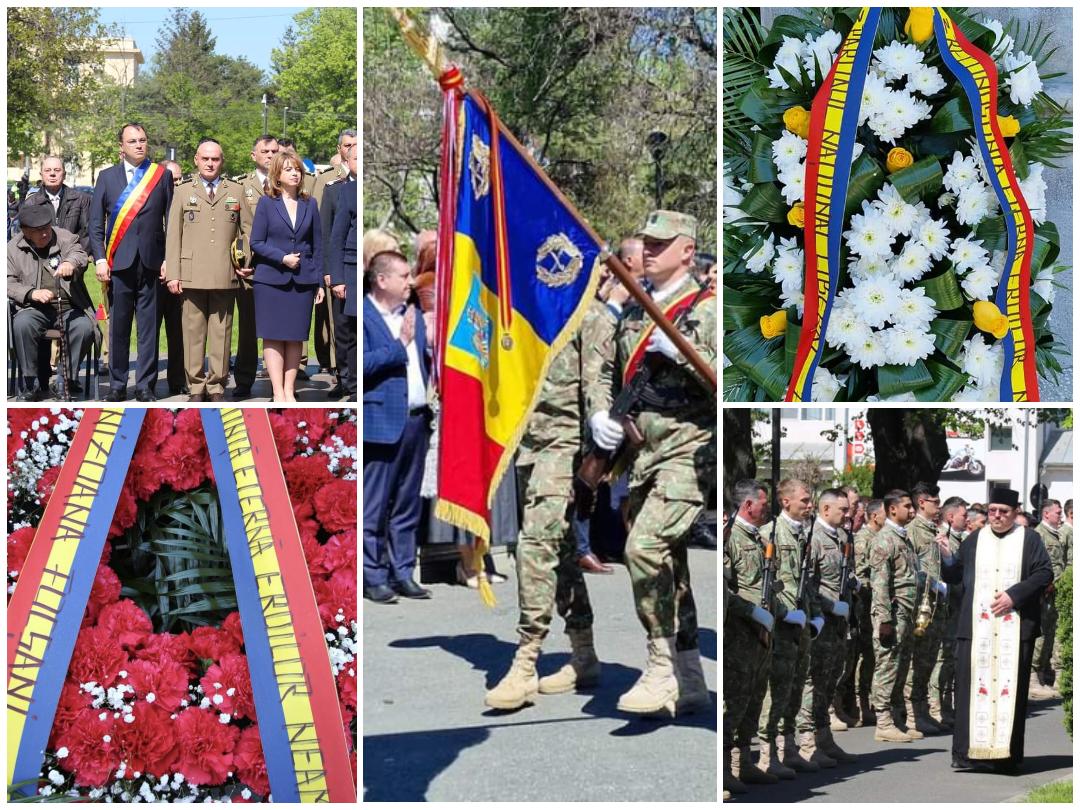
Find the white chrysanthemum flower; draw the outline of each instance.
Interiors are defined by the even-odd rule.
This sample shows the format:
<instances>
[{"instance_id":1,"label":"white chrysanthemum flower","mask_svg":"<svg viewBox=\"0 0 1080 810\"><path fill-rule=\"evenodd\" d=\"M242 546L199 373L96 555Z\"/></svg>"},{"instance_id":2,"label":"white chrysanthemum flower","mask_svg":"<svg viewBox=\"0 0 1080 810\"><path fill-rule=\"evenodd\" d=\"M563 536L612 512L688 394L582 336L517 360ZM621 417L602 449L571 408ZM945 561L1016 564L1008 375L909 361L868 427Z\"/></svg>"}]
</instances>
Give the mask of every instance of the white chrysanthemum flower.
<instances>
[{"instance_id":1,"label":"white chrysanthemum flower","mask_svg":"<svg viewBox=\"0 0 1080 810\"><path fill-rule=\"evenodd\" d=\"M994 19L983 17L981 21L982 25L994 32L995 36L995 42L991 49L991 55L995 60L999 60L1006 54L1011 52L1014 44L1013 38L1007 34L1004 33L1002 23Z\"/></svg>"},{"instance_id":2,"label":"white chrysanthemum flower","mask_svg":"<svg viewBox=\"0 0 1080 810\"><path fill-rule=\"evenodd\" d=\"M897 302L892 320L894 324L905 328L926 330L937 315L937 310L933 301L922 288L900 289L897 294Z\"/></svg>"},{"instance_id":3,"label":"white chrysanthemum flower","mask_svg":"<svg viewBox=\"0 0 1080 810\"><path fill-rule=\"evenodd\" d=\"M803 202L805 194L804 186L805 176L805 168L803 163L797 163L786 167L778 172L778 180L782 185L782 193L788 205L793 205L797 202Z\"/></svg>"},{"instance_id":4,"label":"white chrysanthemum flower","mask_svg":"<svg viewBox=\"0 0 1080 810\"><path fill-rule=\"evenodd\" d=\"M1011 102L1025 107L1031 104L1036 95L1044 89L1042 83L1035 60L1022 51L1015 51L1003 56L1002 65L1005 73L1004 84L1009 91Z\"/></svg>"},{"instance_id":5,"label":"white chrysanthemum flower","mask_svg":"<svg viewBox=\"0 0 1080 810\"><path fill-rule=\"evenodd\" d=\"M962 188L958 195L956 206L956 218L961 225L974 226L993 213L998 209L997 200L994 194L989 187L980 182L976 182Z\"/></svg>"},{"instance_id":6,"label":"white chrysanthemum flower","mask_svg":"<svg viewBox=\"0 0 1080 810\"><path fill-rule=\"evenodd\" d=\"M818 402L832 402L839 391L841 386L839 380L830 372L819 364L816 368L813 379L812 394L811 401Z\"/></svg>"},{"instance_id":7,"label":"white chrysanthemum flower","mask_svg":"<svg viewBox=\"0 0 1080 810\"><path fill-rule=\"evenodd\" d=\"M723 215L725 223L733 222L748 216L738 207L741 205L744 195L736 188L734 179L726 172L724 173L723 200Z\"/></svg>"},{"instance_id":8,"label":"white chrysanthemum flower","mask_svg":"<svg viewBox=\"0 0 1080 810\"><path fill-rule=\"evenodd\" d=\"M973 378L977 386L982 387L996 384L1000 378L1004 365L1004 351L1001 343L989 344L981 333L973 336L964 343L960 361L961 370Z\"/></svg>"},{"instance_id":9,"label":"white chrysanthemum flower","mask_svg":"<svg viewBox=\"0 0 1080 810\"><path fill-rule=\"evenodd\" d=\"M804 313L804 294L801 288L788 291L782 290L781 295L782 306L786 309L792 306L796 306L798 315L801 319Z\"/></svg>"},{"instance_id":10,"label":"white chrysanthemum flower","mask_svg":"<svg viewBox=\"0 0 1080 810\"><path fill-rule=\"evenodd\" d=\"M784 291L801 290L804 276L805 259L803 250L798 248L795 238L782 239L774 260L772 270L774 278Z\"/></svg>"},{"instance_id":11,"label":"white chrysanthemum flower","mask_svg":"<svg viewBox=\"0 0 1080 810\"><path fill-rule=\"evenodd\" d=\"M867 74L863 88L859 119L859 126L865 124L870 117L880 113L889 96L890 90L881 74L871 69Z\"/></svg>"},{"instance_id":12,"label":"white chrysanthemum flower","mask_svg":"<svg viewBox=\"0 0 1080 810\"><path fill-rule=\"evenodd\" d=\"M886 364L889 360L885 344L880 338L880 333L870 333L865 339L848 347L849 352L852 362L856 363L862 367L868 369Z\"/></svg>"},{"instance_id":13,"label":"white chrysanthemum flower","mask_svg":"<svg viewBox=\"0 0 1080 810\"><path fill-rule=\"evenodd\" d=\"M822 77L826 76L831 68L842 40L840 33L830 29L815 39L808 33L805 38L806 42L803 51L803 65L809 77L813 80L815 76L815 60Z\"/></svg>"},{"instance_id":14,"label":"white chrysanthemum flower","mask_svg":"<svg viewBox=\"0 0 1080 810\"><path fill-rule=\"evenodd\" d=\"M870 279L855 286L851 295L851 301L854 308L868 325L875 328L883 326L891 317L895 309L896 303L896 285L888 279Z\"/></svg>"},{"instance_id":15,"label":"white chrysanthemum flower","mask_svg":"<svg viewBox=\"0 0 1080 810\"><path fill-rule=\"evenodd\" d=\"M834 306L830 313L826 336L827 343L836 347L847 347L860 344L869 338L871 330L853 306Z\"/></svg>"},{"instance_id":16,"label":"white chrysanthemum flower","mask_svg":"<svg viewBox=\"0 0 1080 810\"><path fill-rule=\"evenodd\" d=\"M927 248L932 258L938 260L944 257L948 251L950 245L948 228L943 220L929 219L919 225L913 233L914 238Z\"/></svg>"},{"instance_id":17,"label":"white chrysanthemum flower","mask_svg":"<svg viewBox=\"0 0 1080 810\"><path fill-rule=\"evenodd\" d=\"M908 92L916 92L925 97L930 96L945 88L946 83L938 70L934 67L923 64L920 64L913 69L909 75L907 86Z\"/></svg>"},{"instance_id":18,"label":"white chrysanthemum flower","mask_svg":"<svg viewBox=\"0 0 1080 810\"><path fill-rule=\"evenodd\" d=\"M885 256L875 256L873 257L860 257L848 264L848 270L854 282L875 278L894 278L889 262Z\"/></svg>"},{"instance_id":19,"label":"white chrysanthemum flower","mask_svg":"<svg viewBox=\"0 0 1080 810\"><path fill-rule=\"evenodd\" d=\"M968 271L961 280L961 287L972 301L983 300L989 300L993 293L995 283L998 277L988 264L979 264Z\"/></svg>"},{"instance_id":20,"label":"white chrysanthemum flower","mask_svg":"<svg viewBox=\"0 0 1080 810\"><path fill-rule=\"evenodd\" d=\"M780 137L772 145L773 161L778 170L782 171L796 165L800 165L807 152L807 141L795 134L785 130Z\"/></svg>"},{"instance_id":21,"label":"white chrysanthemum flower","mask_svg":"<svg viewBox=\"0 0 1080 810\"><path fill-rule=\"evenodd\" d=\"M965 187L975 182L978 178L978 169L976 161L972 156L964 156L961 152L955 151L952 160L947 168L943 180L944 187L949 191L958 194Z\"/></svg>"},{"instance_id":22,"label":"white chrysanthemum flower","mask_svg":"<svg viewBox=\"0 0 1080 810\"><path fill-rule=\"evenodd\" d=\"M1029 165L1029 173L1027 178L1019 182L1021 192L1029 208L1034 224L1038 225L1043 223L1047 218L1046 195L1047 184L1043 178L1043 164L1033 163Z\"/></svg>"},{"instance_id":23,"label":"white chrysanthemum flower","mask_svg":"<svg viewBox=\"0 0 1080 810\"><path fill-rule=\"evenodd\" d=\"M933 262L930 249L920 241L909 241L898 256L890 263L890 270L895 279L902 283L918 280L930 270Z\"/></svg>"},{"instance_id":24,"label":"white chrysanthemum flower","mask_svg":"<svg viewBox=\"0 0 1080 810\"><path fill-rule=\"evenodd\" d=\"M984 248L982 241L972 239L973 233L966 237L958 238L952 242L951 251L948 256L958 274L962 274L976 265L985 264L989 257L988 251Z\"/></svg>"},{"instance_id":25,"label":"white chrysanthemum flower","mask_svg":"<svg viewBox=\"0 0 1080 810\"><path fill-rule=\"evenodd\" d=\"M879 212L892 233L896 235L910 235L916 216L916 210L914 206L906 202L897 189L890 184L886 184L878 193L878 199L872 203L873 208Z\"/></svg>"},{"instance_id":26,"label":"white chrysanthemum flower","mask_svg":"<svg viewBox=\"0 0 1080 810\"><path fill-rule=\"evenodd\" d=\"M874 53L875 64L888 80L892 81L902 79L910 74L915 68L923 63L923 53L913 44L904 44L894 41L888 45L873 52Z\"/></svg>"},{"instance_id":27,"label":"white chrysanthemum flower","mask_svg":"<svg viewBox=\"0 0 1080 810\"><path fill-rule=\"evenodd\" d=\"M747 269L750 273L760 273L771 262L775 254L775 248L774 235L770 234L766 240L761 245L752 255L747 256L745 260Z\"/></svg>"},{"instance_id":28,"label":"white chrysanthemum flower","mask_svg":"<svg viewBox=\"0 0 1080 810\"><path fill-rule=\"evenodd\" d=\"M799 66L804 50L804 45L801 40L785 36L774 60L774 68L769 71L770 87L778 89L787 89L788 85L781 73L780 68L797 78L800 74Z\"/></svg>"},{"instance_id":29,"label":"white chrysanthemum flower","mask_svg":"<svg viewBox=\"0 0 1080 810\"><path fill-rule=\"evenodd\" d=\"M1051 268L1042 268L1037 274L1032 285L1032 290L1051 305L1053 304L1056 296L1056 289L1053 284L1053 278L1054 274Z\"/></svg>"},{"instance_id":30,"label":"white chrysanthemum flower","mask_svg":"<svg viewBox=\"0 0 1080 810\"><path fill-rule=\"evenodd\" d=\"M895 237L890 231L881 214L871 206L869 200L862 203L862 214L856 214L851 217L850 229L843 234L851 251L861 257L871 258L889 256Z\"/></svg>"},{"instance_id":31,"label":"white chrysanthemum flower","mask_svg":"<svg viewBox=\"0 0 1080 810\"><path fill-rule=\"evenodd\" d=\"M932 354L935 347L933 334L925 329L916 329L899 326L888 329L885 337L886 349L890 362L902 365L912 365L919 360Z\"/></svg>"}]
</instances>

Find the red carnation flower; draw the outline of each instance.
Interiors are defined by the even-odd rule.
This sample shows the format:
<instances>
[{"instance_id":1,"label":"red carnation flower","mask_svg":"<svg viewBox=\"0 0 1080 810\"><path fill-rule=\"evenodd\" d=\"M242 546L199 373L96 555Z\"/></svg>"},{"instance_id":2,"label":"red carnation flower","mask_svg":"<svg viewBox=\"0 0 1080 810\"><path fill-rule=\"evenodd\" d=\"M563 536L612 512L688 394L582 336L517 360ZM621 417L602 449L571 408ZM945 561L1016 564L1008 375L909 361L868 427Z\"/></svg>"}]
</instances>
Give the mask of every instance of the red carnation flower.
<instances>
[{"instance_id":1,"label":"red carnation flower","mask_svg":"<svg viewBox=\"0 0 1080 810\"><path fill-rule=\"evenodd\" d=\"M305 521L310 520L314 520L315 510L312 501L299 502L294 500L292 503L295 519L299 527ZM315 529L318 530L317 520Z\"/></svg>"},{"instance_id":2,"label":"red carnation flower","mask_svg":"<svg viewBox=\"0 0 1080 810\"><path fill-rule=\"evenodd\" d=\"M317 567L313 569L319 573L331 574L340 571L353 571L355 576L357 565L357 540L355 528L333 535L322 548L322 553L319 559Z\"/></svg>"},{"instance_id":3,"label":"red carnation flower","mask_svg":"<svg viewBox=\"0 0 1080 810\"><path fill-rule=\"evenodd\" d=\"M128 666L128 682L134 690L137 698L144 700L151 694L155 695L152 704L168 711L175 711L180 707L181 701L188 698L190 674L186 668L177 662L167 660L154 662L143 660L134 660Z\"/></svg>"},{"instance_id":4,"label":"red carnation flower","mask_svg":"<svg viewBox=\"0 0 1080 810\"><path fill-rule=\"evenodd\" d=\"M357 526L357 486L355 481L336 479L316 492L314 499L316 514L321 524L327 531L335 532L353 529Z\"/></svg>"},{"instance_id":5,"label":"red carnation flower","mask_svg":"<svg viewBox=\"0 0 1080 810\"><path fill-rule=\"evenodd\" d=\"M161 471L164 482L177 491L186 491L196 488L205 481L209 459L207 448L200 428L198 436L194 436L194 431L174 433L161 447L160 456L162 464ZM197 410L187 412L197 414Z\"/></svg>"},{"instance_id":6,"label":"red carnation flower","mask_svg":"<svg viewBox=\"0 0 1080 810\"><path fill-rule=\"evenodd\" d=\"M139 772L160 776L172 771L177 754L176 736L169 712L153 704L142 702L133 705L134 722L116 722L113 736L113 746L126 766L126 771L130 773Z\"/></svg>"},{"instance_id":7,"label":"red carnation flower","mask_svg":"<svg viewBox=\"0 0 1080 810\"><path fill-rule=\"evenodd\" d=\"M52 751L58 748L57 740L72 724L79 715L85 710L91 708L93 697L89 694L82 691L79 684L69 679L63 686L54 717L49 747Z\"/></svg>"},{"instance_id":8,"label":"red carnation flower","mask_svg":"<svg viewBox=\"0 0 1080 810\"><path fill-rule=\"evenodd\" d=\"M313 582L321 617L327 629L335 629L340 624L345 624L356 619L357 586L355 572L337 572L327 580ZM344 615L343 621L335 620L338 615Z\"/></svg>"},{"instance_id":9,"label":"red carnation flower","mask_svg":"<svg viewBox=\"0 0 1080 810\"><path fill-rule=\"evenodd\" d=\"M321 488L330 482L333 478L327 469L325 456L319 452L311 456L297 456L282 464L289 492L290 500L294 503L310 501Z\"/></svg>"},{"instance_id":10,"label":"red carnation flower","mask_svg":"<svg viewBox=\"0 0 1080 810\"><path fill-rule=\"evenodd\" d=\"M255 712L247 657L241 654L229 654L223 656L218 664L210 666L200 682L205 696L211 700L212 706L220 712L230 714L237 718L255 718Z\"/></svg>"},{"instance_id":11,"label":"red carnation flower","mask_svg":"<svg viewBox=\"0 0 1080 810\"><path fill-rule=\"evenodd\" d=\"M313 449L318 447L329 425L328 410L324 408L289 408L289 417L293 419L301 436L307 435L309 441L304 445Z\"/></svg>"},{"instance_id":12,"label":"red carnation flower","mask_svg":"<svg viewBox=\"0 0 1080 810\"><path fill-rule=\"evenodd\" d=\"M193 653L200 659L220 660L223 655L239 653L239 646L232 634L213 627L197 627L191 633L189 646Z\"/></svg>"},{"instance_id":13,"label":"red carnation flower","mask_svg":"<svg viewBox=\"0 0 1080 810\"><path fill-rule=\"evenodd\" d=\"M345 447L355 447L357 443L357 428L355 422L345 422L337 426L333 431L333 435L341 439Z\"/></svg>"},{"instance_id":14,"label":"red carnation flower","mask_svg":"<svg viewBox=\"0 0 1080 810\"><path fill-rule=\"evenodd\" d=\"M339 697L343 705L355 710L357 707L357 680L355 664L352 666L347 666L340 671L337 677L337 682Z\"/></svg>"},{"instance_id":15,"label":"red carnation flower","mask_svg":"<svg viewBox=\"0 0 1080 810\"><path fill-rule=\"evenodd\" d=\"M69 756L64 760L64 767L74 773L76 785L91 787L101 787L111 778L120 761L115 741L116 722L111 711L90 708L82 711L57 738L58 747L67 747Z\"/></svg>"},{"instance_id":16,"label":"red carnation flower","mask_svg":"<svg viewBox=\"0 0 1080 810\"><path fill-rule=\"evenodd\" d=\"M143 501L149 500L164 484L163 465L159 445L144 444L134 453L124 487L131 492L135 499Z\"/></svg>"},{"instance_id":17,"label":"red carnation flower","mask_svg":"<svg viewBox=\"0 0 1080 810\"><path fill-rule=\"evenodd\" d=\"M96 622L103 609L116 603L119 599L121 591L121 582L112 568L105 564L99 564L88 601L86 617L91 623Z\"/></svg>"},{"instance_id":18,"label":"red carnation flower","mask_svg":"<svg viewBox=\"0 0 1080 810\"><path fill-rule=\"evenodd\" d=\"M230 635L236 643L238 647L242 647L244 643L242 624L239 612L234 611L225 618L222 624L222 630Z\"/></svg>"},{"instance_id":19,"label":"red carnation flower","mask_svg":"<svg viewBox=\"0 0 1080 810\"><path fill-rule=\"evenodd\" d=\"M126 483L120 493L108 537L117 537L123 535L125 531L133 525L137 517L137 503L131 488Z\"/></svg>"},{"instance_id":20,"label":"red carnation flower","mask_svg":"<svg viewBox=\"0 0 1080 810\"><path fill-rule=\"evenodd\" d=\"M258 724L253 724L241 732L234 759L237 777L255 793L263 797L269 796L270 789L262 747Z\"/></svg>"},{"instance_id":21,"label":"red carnation flower","mask_svg":"<svg viewBox=\"0 0 1080 810\"><path fill-rule=\"evenodd\" d=\"M233 767L234 758L233 752L240 734L235 726L219 723L217 714L196 708L188 708L178 715L174 725L178 747L178 754L173 766L193 785L218 784L224 781Z\"/></svg>"},{"instance_id":22,"label":"red carnation flower","mask_svg":"<svg viewBox=\"0 0 1080 810\"><path fill-rule=\"evenodd\" d=\"M104 687L112 686L116 681L119 673L128 663L128 657L118 642L105 627L90 627L80 630L75 645L69 669L69 676L78 683L95 682Z\"/></svg>"},{"instance_id":23,"label":"red carnation flower","mask_svg":"<svg viewBox=\"0 0 1080 810\"><path fill-rule=\"evenodd\" d=\"M161 633L152 634L148 637L141 648L135 651L136 658L156 664L171 662L178 664L188 671L194 666L196 658L190 647L191 637L187 632L179 634Z\"/></svg>"},{"instance_id":24,"label":"red carnation flower","mask_svg":"<svg viewBox=\"0 0 1080 810\"><path fill-rule=\"evenodd\" d=\"M35 535L35 527L29 526L14 531L9 535L7 543L7 572L15 571L21 572Z\"/></svg>"},{"instance_id":25,"label":"red carnation flower","mask_svg":"<svg viewBox=\"0 0 1080 810\"><path fill-rule=\"evenodd\" d=\"M143 449L156 451L160 446L174 431L174 414L170 410L150 408L146 410L136 449L136 454Z\"/></svg>"},{"instance_id":26,"label":"red carnation flower","mask_svg":"<svg viewBox=\"0 0 1080 810\"><path fill-rule=\"evenodd\" d=\"M113 638L125 649L130 650L139 646L145 641L147 636L153 633L153 626L150 619L144 611L131 600L123 599L102 609L97 624L106 629Z\"/></svg>"},{"instance_id":27,"label":"red carnation flower","mask_svg":"<svg viewBox=\"0 0 1080 810\"><path fill-rule=\"evenodd\" d=\"M270 413L269 417L279 456L283 462L295 456L298 434L294 424L291 420L279 413Z\"/></svg>"}]
</instances>

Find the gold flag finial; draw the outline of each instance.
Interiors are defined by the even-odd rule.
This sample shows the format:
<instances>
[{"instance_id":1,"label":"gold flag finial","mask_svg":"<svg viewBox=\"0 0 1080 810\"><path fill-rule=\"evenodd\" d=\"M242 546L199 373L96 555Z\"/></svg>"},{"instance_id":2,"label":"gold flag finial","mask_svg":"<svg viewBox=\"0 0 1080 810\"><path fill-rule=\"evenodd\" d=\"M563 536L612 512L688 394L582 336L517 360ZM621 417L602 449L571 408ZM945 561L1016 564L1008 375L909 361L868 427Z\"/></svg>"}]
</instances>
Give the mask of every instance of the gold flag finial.
<instances>
[{"instance_id":1,"label":"gold flag finial","mask_svg":"<svg viewBox=\"0 0 1080 810\"><path fill-rule=\"evenodd\" d=\"M399 25L403 37L408 45L419 58L424 62L437 80L442 76L446 68L445 54L438 38L430 32L425 29L421 23L415 20L403 8L391 7L390 10Z\"/></svg>"}]
</instances>

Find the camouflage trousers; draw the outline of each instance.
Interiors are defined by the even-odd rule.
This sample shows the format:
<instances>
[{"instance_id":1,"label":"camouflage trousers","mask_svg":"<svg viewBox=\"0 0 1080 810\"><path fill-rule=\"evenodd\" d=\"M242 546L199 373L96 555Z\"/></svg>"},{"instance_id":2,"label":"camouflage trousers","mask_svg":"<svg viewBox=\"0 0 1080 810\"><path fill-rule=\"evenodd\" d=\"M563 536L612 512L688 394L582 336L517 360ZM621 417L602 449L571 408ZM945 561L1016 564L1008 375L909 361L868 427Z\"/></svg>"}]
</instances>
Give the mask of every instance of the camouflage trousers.
<instances>
[{"instance_id":1,"label":"camouflage trousers","mask_svg":"<svg viewBox=\"0 0 1080 810\"><path fill-rule=\"evenodd\" d=\"M787 711L792 702L792 693L797 691L801 704L802 682L796 683L795 673L798 665L802 637L809 634L807 630L777 621L773 641L772 657L758 721L758 736L764 742L771 744L777 735L794 733L795 727L784 722Z\"/></svg>"},{"instance_id":2,"label":"camouflage trousers","mask_svg":"<svg viewBox=\"0 0 1080 810\"><path fill-rule=\"evenodd\" d=\"M930 686L930 698L950 707L955 707L955 671L956 637L959 621L959 606L949 612L950 613L945 623L943 635L936 664L931 675Z\"/></svg>"},{"instance_id":3,"label":"camouflage trousers","mask_svg":"<svg viewBox=\"0 0 1080 810\"><path fill-rule=\"evenodd\" d=\"M565 620L567 630L591 628L593 616L583 573L576 562L576 543L568 517L571 507L571 485L574 459L558 452L538 455L534 465L518 467L518 481L524 512L516 554L518 579L519 615L518 632L523 642L546 637L555 611Z\"/></svg>"},{"instance_id":4,"label":"camouflage trousers","mask_svg":"<svg viewBox=\"0 0 1080 810\"><path fill-rule=\"evenodd\" d=\"M847 622L842 618L827 615L822 631L810 646L809 673L802 690L801 704L796 721L796 727L799 732L807 732L829 727L829 708L839 679L845 665Z\"/></svg>"},{"instance_id":5,"label":"camouflage trousers","mask_svg":"<svg viewBox=\"0 0 1080 810\"><path fill-rule=\"evenodd\" d=\"M852 608L857 618L858 633L853 638L848 640L846 646L846 661L842 675L837 685L836 696L841 702L846 704L846 699L856 695L868 697L873 669L873 657L872 640L868 631L870 624L870 604L868 600L856 594Z\"/></svg>"},{"instance_id":6,"label":"camouflage trousers","mask_svg":"<svg viewBox=\"0 0 1080 810\"><path fill-rule=\"evenodd\" d=\"M1044 598L1041 608L1041 636L1035 640L1033 663L1033 671L1044 676L1042 680L1049 683L1046 677L1053 671L1061 668L1056 641L1056 633L1058 621L1058 611L1052 595Z\"/></svg>"},{"instance_id":7,"label":"camouflage trousers","mask_svg":"<svg viewBox=\"0 0 1080 810\"><path fill-rule=\"evenodd\" d=\"M873 642L875 666L871 689L871 701L876 712L892 712L892 704L902 704L904 695L903 689L911 662L913 626L909 617L903 615L898 617L893 621L894 635L887 645L883 645L877 634L877 627L873 627Z\"/></svg>"},{"instance_id":8,"label":"camouflage trousers","mask_svg":"<svg viewBox=\"0 0 1080 810\"><path fill-rule=\"evenodd\" d=\"M785 706L782 711L781 718L781 729L786 733L794 733L797 729L797 718L802 706L802 698L805 685L808 681L811 663L812 648L816 641L811 641L811 632L808 626L803 629L799 639L798 653L793 677Z\"/></svg>"},{"instance_id":9,"label":"camouflage trousers","mask_svg":"<svg viewBox=\"0 0 1080 810\"><path fill-rule=\"evenodd\" d=\"M905 684L905 698L913 702L924 702L930 699L940 700L940 691L938 681L932 677L938 661L944 635L947 617L940 608L935 613L923 637L916 637L912 630L911 661Z\"/></svg>"},{"instance_id":10,"label":"camouflage trousers","mask_svg":"<svg viewBox=\"0 0 1080 810\"><path fill-rule=\"evenodd\" d=\"M723 739L725 750L731 748L736 742L741 746L749 745L761 710L761 684L767 681L771 657L769 649L762 644L753 623L747 619L730 616L724 627L723 690L724 694Z\"/></svg>"}]
</instances>

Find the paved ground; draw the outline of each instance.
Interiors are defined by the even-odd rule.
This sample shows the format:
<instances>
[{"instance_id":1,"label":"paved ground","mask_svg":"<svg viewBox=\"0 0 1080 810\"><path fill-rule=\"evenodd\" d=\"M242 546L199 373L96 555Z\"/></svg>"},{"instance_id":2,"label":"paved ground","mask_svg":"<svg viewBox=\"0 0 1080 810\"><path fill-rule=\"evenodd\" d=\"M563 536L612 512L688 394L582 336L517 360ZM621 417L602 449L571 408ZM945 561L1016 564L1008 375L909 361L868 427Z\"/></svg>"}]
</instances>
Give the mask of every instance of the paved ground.
<instances>
[{"instance_id":1,"label":"paved ground","mask_svg":"<svg viewBox=\"0 0 1080 810\"><path fill-rule=\"evenodd\" d=\"M715 714L692 716L669 723L631 719L616 712L617 697L634 683L644 662L644 638L632 606L629 578L621 565L613 576L589 576L588 584L596 618L597 647L605 666L602 685L586 695L539 696L537 704L514 713L496 713L483 707L483 693L507 671L515 646L516 596L512 564L504 558L498 561L499 570L512 576L509 583L495 587L499 603L494 610L484 608L475 592L457 586L435 585L433 600L380 607L364 601L364 801L716 801L717 745ZM690 554L696 600L701 616L701 644L706 675L716 701L716 553L694 548ZM558 619L540 662L541 675L560 668L570 651Z\"/></svg>"},{"instance_id":2,"label":"paved ground","mask_svg":"<svg viewBox=\"0 0 1080 810\"><path fill-rule=\"evenodd\" d=\"M878 802L954 802L987 803L1013 800L1040 785L1072 776L1072 744L1062 724L1063 710L1060 700L1030 704L1026 727L1025 758L1022 774L1016 777L993 774L957 773L951 769L951 736L928 737L906 744L891 745L874 742L872 728L858 728L834 735L842 749L860 757L856 763L780 782L770 786L755 786L746 794L736 797L738 802L865 802L871 797Z\"/></svg>"}]
</instances>

